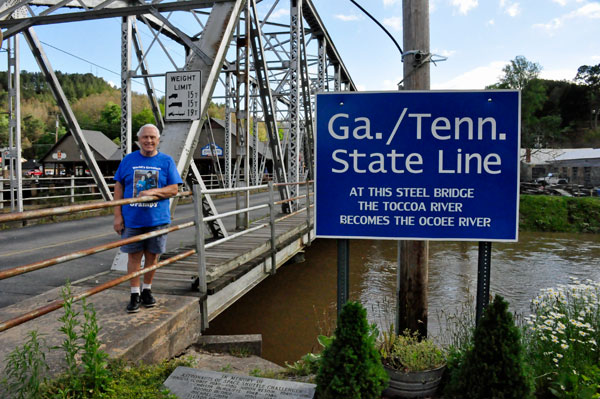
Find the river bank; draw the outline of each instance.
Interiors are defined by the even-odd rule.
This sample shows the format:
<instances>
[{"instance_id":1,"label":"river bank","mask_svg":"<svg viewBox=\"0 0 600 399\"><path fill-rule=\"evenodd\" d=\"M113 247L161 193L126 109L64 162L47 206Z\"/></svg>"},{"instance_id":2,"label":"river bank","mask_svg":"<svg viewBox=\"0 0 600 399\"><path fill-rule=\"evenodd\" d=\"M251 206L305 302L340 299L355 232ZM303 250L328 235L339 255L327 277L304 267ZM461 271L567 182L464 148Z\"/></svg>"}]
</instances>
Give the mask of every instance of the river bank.
<instances>
[{"instance_id":1,"label":"river bank","mask_svg":"<svg viewBox=\"0 0 600 399\"><path fill-rule=\"evenodd\" d=\"M520 195L519 224L520 231L539 232L589 233L600 233L600 199L597 197L571 197L536 195Z\"/></svg>"}]
</instances>

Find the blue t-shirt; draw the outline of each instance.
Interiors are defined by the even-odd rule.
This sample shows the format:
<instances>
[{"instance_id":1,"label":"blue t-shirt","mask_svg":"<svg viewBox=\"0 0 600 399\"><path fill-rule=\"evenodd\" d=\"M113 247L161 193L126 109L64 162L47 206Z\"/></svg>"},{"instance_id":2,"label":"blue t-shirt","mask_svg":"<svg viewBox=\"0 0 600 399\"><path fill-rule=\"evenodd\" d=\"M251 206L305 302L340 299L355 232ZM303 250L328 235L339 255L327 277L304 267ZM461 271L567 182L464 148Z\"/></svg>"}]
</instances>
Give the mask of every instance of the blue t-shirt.
<instances>
[{"instance_id":1,"label":"blue t-shirt","mask_svg":"<svg viewBox=\"0 0 600 399\"><path fill-rule=\"evenodd\" d=\"M122 185L124 190L124 198L137 197L140 192L153 188L160 188L170 185L183 183L172 158L168 155L160 153L152 157L146 157L137 151L127 155L121 162L113 179ZM165 199L154 202L138 203L121 206L125 226L130 228L149 227L170 223L169 199Z\"/></svg>"}]
</instances>

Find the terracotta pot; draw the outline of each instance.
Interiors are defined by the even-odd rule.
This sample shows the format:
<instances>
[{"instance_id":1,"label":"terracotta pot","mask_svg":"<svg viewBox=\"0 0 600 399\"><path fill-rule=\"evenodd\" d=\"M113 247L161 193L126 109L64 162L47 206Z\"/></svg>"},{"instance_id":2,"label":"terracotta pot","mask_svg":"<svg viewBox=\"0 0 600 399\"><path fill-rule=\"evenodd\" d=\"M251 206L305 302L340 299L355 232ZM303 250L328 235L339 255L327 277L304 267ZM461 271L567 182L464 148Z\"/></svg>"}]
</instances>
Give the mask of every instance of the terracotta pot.
<instances>
[{"instance_id":1,"label":"terracotta pot","mask_svg":"<svg viewBox=\"0 0 600 399\"><path fill-rule=\"evenodd\" d=\"M445 366L440 367L436 369L423 371L409 372L398 371L384 366L387 372L390 377L389 386L384 390L383 394L389 397L412 398L419 398L434 395L441 381Z\"/></svg>"}]
</instances>

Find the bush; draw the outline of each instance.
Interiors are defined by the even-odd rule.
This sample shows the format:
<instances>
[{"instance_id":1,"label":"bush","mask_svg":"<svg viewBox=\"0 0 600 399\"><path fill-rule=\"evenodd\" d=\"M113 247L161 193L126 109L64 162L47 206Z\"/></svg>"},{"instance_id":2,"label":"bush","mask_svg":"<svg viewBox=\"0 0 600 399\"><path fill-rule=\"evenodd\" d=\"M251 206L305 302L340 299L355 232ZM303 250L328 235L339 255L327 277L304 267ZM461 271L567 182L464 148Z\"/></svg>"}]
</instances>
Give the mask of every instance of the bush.
<instances>
[{"instance_id":1,"label":"bush","mask_svg":"<svg viewBox=\"0 0 600 399\"><path fill-rule=\"evenodd\" d=\"M508 304L501 296L496 296L493 301L486 309L474 333L473 347L467 350L462 359L451 355L449 359L449 370L452 374L446 387L446 393L449 397L462 398L510 398L521 399L531 397L532 389L531 384L526 372L519 329L515 325L512 315L508 311Z\"/></svg>"},{"instance_id":2,"label":"bush","mask_svg":"<svg viewBox=\"0 0 600 399\"><path fill-rule=\"evenodd\" d=\"M375 346L378 332L374 324L369 326L366 317L366 311L359 302L348 302L343 308L339 318L333 341L323 352L318 374L316 378L318 397L324 399L359 399L380 398L382 391L387 383L388 377L384 369L378 352Z\"/></svg>"}]
</instances>

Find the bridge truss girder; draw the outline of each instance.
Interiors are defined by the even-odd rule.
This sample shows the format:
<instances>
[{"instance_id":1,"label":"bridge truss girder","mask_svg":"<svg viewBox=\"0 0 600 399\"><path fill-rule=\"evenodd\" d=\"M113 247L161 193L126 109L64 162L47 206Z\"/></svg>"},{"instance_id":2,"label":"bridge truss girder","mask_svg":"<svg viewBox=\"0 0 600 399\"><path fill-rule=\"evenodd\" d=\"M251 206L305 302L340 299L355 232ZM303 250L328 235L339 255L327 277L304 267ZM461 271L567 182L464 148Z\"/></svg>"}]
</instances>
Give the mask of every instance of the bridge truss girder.
<instances>
[{"instance_id":1,"label":"bridge truss girder","mask_svg":"<svg viewBox=\"0 0 600 399\"><path fill-rule=\"evenodd\" d=\"M142 78L158 125L162 130L160 150L173 156L182 175L186 177L201 130L201 121L183 122L162 121L152 78L164 75L164 71L156 71L148 54L162 50L173 66L173 70L202 70L202 117L206 118L211 100L244 105L237 108L236 121L246 120L246 129L239 129L237 133L245 135L239 142L253 145L252 168L245 162L243 181L250 185L251 168L253 184L262 180L265 157L259 165L257 140L250 137L250 129L257 135L258 121L266 128L274 167L273 173L277 182L296 181L307 175L312 176L313 127L312 105L315 92L331 90L357 90L311 0L275 0L270 8L260 16L255 0L218 0L155 1L89 0L8 0L0 3L0 27L7 38L19 33L26 34L38 25L105 18L122 17L122 141L125 153L131 149L131 80ZM244 18L251 18L251 45L243 51L236 51L236 40L247 36L246 31L239 31ZM273 22L271 17L276 7L284 7L287 2L291 13L289 24ZM163 38L183 47L186 57L182 60L171 54ZM152 35L151 43L143 46L136 22L141 22ZM225 182L232 182L231 154L225 162ZM282 199L293 197L297 192L294 187L280 189ZM198 30L190 33L190 25L180 23L184 18L197 22ZM231 67L245 62L250 76ZM228 112L228 133L233 132L235 123ZM233 89L247 78L243 94ZM235 148L230 138L225 150L232 153ZM32 15L28 18L14 11L25 9ZM220 225L212 234L227 234ZM249 57L250 46L252 50L250 61L243 61L239 57ZM81 136L80 148L86 148L85 139ZM138 67L132 67L133 51ZM299 160L304 150L304 167ZM253 122L254 129L249 128L249 121ZM88 165L96 162L92 159L88 160ZM104 180L100 175L97 184ZM251 11L244 14L244 7Z\"/></svg>"}]
</instances>

